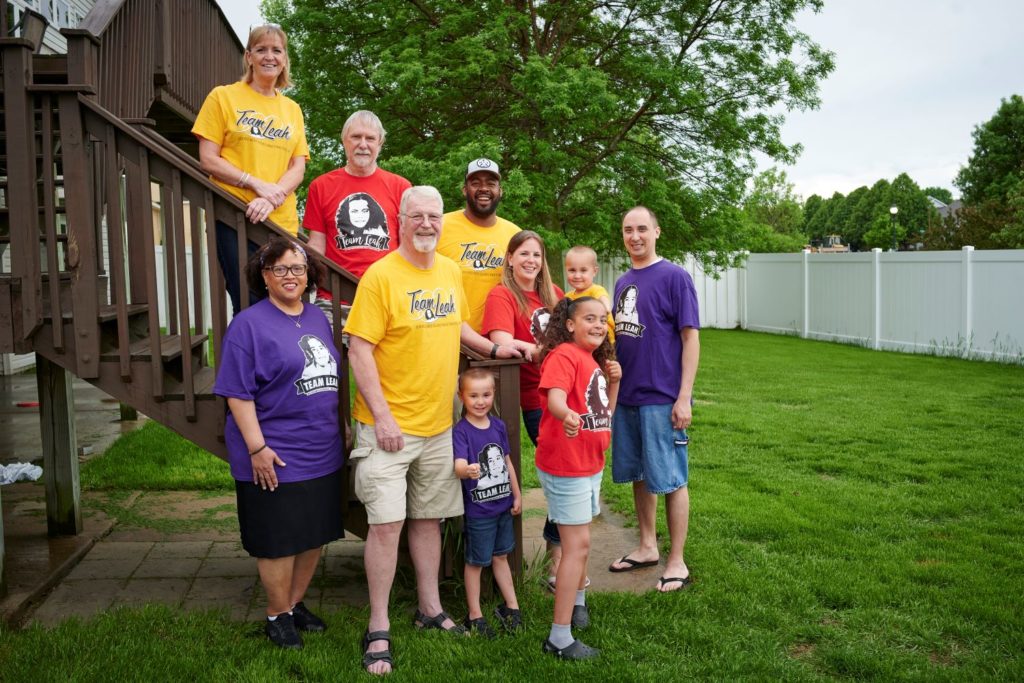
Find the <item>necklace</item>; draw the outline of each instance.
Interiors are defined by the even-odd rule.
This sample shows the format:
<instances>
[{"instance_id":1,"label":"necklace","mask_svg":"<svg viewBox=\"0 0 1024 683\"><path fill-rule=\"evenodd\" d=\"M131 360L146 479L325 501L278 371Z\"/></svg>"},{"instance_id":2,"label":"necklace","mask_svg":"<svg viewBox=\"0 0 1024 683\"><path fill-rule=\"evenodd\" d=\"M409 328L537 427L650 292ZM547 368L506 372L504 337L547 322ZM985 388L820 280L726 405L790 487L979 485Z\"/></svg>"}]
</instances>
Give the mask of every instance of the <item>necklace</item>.
<instances>
[{"instance_id":1,"label":"necklace","mask_svg":"<svg viewBox=\"0 0 1024 683\"><path fill-rule=\"evenodd\" d=\"M297 328L301 328L301 319L304 312L304 308L298 315L293 315L288 313L280 307L278 305L278 310L282 312L288 319L292 321Z\"/></svg>"}]
</instances>

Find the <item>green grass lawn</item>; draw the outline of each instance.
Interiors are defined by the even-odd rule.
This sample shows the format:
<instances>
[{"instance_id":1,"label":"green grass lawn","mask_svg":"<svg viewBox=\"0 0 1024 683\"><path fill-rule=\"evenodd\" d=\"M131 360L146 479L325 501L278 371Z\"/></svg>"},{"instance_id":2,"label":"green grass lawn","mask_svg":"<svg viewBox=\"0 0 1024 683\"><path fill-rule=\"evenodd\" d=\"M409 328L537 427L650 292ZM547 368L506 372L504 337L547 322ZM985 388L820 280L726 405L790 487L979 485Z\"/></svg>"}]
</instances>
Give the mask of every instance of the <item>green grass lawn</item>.
<instances>
[{"instance_id":1,"label":"green grass lawn","mask_svg":"<svg viewBox=\"0 0 1024 683\"><path fill-rule=\"evenodd\" d=\"M593 623L583 638L604 651L600 660L573 666L540 655L550 619L552 601L529 580L519 589L529 631L520 637L455 643L439 633L415 634L403 613L411 610L411 578L403 574L392 618L398 664L393 681L479 680L572 680L670 681L691 679L1024 680L1024 391L1024 367L896 354L777 336L710 329L704 332L690 449L692 511L686 557L697 582L687 591L664 595L590 595ZM137 678L356 680L365 610L341 607L327 615L331 629L298 653L271 650L251 625L157 609L110 613L88 622L69 622L53 630L0 631L1 679L22 680ZM609 472L603 488L608 506L628 514L632 507L628 487L612 485ZM101 458L84 469L86 485L118 488L114 471L99 475ZM450 596L446 605L461 617L464 607Z\"/></svg>"}]
</instances>

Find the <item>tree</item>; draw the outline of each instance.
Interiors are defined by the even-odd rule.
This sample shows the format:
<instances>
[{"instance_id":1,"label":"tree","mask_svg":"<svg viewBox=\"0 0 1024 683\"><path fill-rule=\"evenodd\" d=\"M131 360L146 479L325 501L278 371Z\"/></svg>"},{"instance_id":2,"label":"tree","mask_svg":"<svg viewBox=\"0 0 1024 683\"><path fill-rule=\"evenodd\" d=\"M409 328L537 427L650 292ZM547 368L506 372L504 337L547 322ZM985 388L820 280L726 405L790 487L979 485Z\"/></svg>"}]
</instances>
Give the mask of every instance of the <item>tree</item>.
<instances>
[{"instance_id":1,"label":"tree","mask_svg":"<svg viewBox=\"0 0 1024 683\"><path fill-rule=\"evenodd\" d=\"M926 195L938 200L948 205L954 201L953 195L951 191L945 188L936 186L931 186L923 189L922 192Z\"/></svg>"},{"instance_id":2,"label":"tree","mask_svg":"<svg viewBox=\"0 0 1024 683\"><path fill-rule=\"evenodd\" d=\"M931 215L935 210L924 193L908 174L902 173L893 180L890 186L887 199L890 206L895 206L899 209L895 220L903 229L904 236L900 241L901 246L908 242L917 242L924 234L929 224Z\"/></svg>"},{"instance_id":3,"label":"tree","mask_svg":"<svg viewBox=\"0 0 1024 683\"><path fill-rule=\"evenodd\" d=\"M833 57L795 27L794 16L804 9L820 10L823 0L619 0L612 2L459 1L267 0L263 12L291 35L294 97L304 109L313 157L309 177L342 163L337 134L347 114L358 107L378 111L389 131L383 164L416 182L438 185L449 204L461 205L459 190L466 161L484 154L501 162L506 193L501 213L525 227L538 228L556 249L576 242L618 252L617 226L623 210L638 202L653 207L665 228L658 249L672 257L689 250L723 264L739 231L723 228L724 206L738 202L756 151L779 161L790 162L800 149L781 140L782 111L818 106L818 83L833 69Z\"/></svg>"},{"instance_id":4,"label":"tree","mask_svg":"<svg viewBox=\"0 0 1024 683\"><path fill-rule=\"evenodd\" d=\"M990 120L976 127L973 133L974 150L966 166L961 169L953 183L963 192L963 200L966 205L978 204L986 200L1006 200L1012 191L1024 178L1024 99L1019 95L1013 95L1007 100L1002 100L999 109Z\"/></svg>"},{"instance_id":5,"label":"tree","mask_svg":"<svg viewBox=\"0 0 1024 683\"><path fill-rule=\"evenodd\" d=\"M803 217L799 197L795 194L793 184L789 182L785 172L772 168L756 176L742 204L742 217L745 235L743 245L747 250L757 253L774 253L799 251L806 243L806 236L803 231Z\"/></svg>"}]
</instances>

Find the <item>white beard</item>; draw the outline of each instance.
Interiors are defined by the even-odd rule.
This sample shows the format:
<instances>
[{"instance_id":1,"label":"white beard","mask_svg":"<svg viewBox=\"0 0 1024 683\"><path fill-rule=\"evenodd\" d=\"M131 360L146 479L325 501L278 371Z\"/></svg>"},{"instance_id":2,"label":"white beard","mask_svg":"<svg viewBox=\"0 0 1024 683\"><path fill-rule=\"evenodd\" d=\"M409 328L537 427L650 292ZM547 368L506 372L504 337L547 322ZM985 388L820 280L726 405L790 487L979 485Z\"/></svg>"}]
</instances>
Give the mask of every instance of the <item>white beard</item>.
<instances>
[{"instance_id":1,"label":"white beard","mask_svg":"<svg viewBox=\"0 0 1024 683\"><path fill-rule=\"evenodd\" d=\"M419 253L431 253L435 251L438 241L437 237L426 237L415 235L413 237L413 246Z\"/></svg>"}]
</instances>

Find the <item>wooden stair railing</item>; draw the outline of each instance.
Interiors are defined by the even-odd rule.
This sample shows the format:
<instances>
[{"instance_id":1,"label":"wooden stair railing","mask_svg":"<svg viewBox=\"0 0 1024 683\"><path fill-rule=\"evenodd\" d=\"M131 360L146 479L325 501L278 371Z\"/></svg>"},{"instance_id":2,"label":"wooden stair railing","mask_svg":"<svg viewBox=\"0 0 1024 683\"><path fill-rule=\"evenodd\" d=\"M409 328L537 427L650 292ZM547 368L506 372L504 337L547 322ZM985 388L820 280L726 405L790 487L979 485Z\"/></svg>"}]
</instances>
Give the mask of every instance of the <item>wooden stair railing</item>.
<instances>
[{"instance_id":1,"label":"wooden stair railing","mask_svg":"<svg viewBox=\"0 0 1024 683\"><path fill-rule=\"evenodd\" d=\"M211 393L214 377L211 359L218 356L228 320L224 282L217 261L214 220L236 226L242 267L250 240L261 244L272 234L288 235L274 224L251 224L244 218L245 205L211 182L193 159L155 133L128 124L98 105L91 84L32 84L30 44L17 39L0 39L4 125L0 142L0 184L6 203L0 207L0 248L10 249L11 273L0 272L0 351L36 352L41 361L67 370L222 458L227 458L223 438L225 404ZM509 431L515 467L519 469L518 361L490 361L463 348L464 364L491 366L499 382L499 409ZM334 320L340 320L340 300L353 300L357 278L314 253L327 272L325 286L334 293ZM341 354L339 420L350 423L348 355ZM351 497L347 502L345 528L359 536L366 535L365 510ZM86 36L69 36L69 49L88 58L91 43ZM162 258L166 283L158 282L157 258ZM340 327L333 330L337 347L343 349ZM249 301L244 278L240 300ZM76 61L78 72L90 72Z\"/></svg>"}]
</instances>

